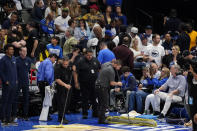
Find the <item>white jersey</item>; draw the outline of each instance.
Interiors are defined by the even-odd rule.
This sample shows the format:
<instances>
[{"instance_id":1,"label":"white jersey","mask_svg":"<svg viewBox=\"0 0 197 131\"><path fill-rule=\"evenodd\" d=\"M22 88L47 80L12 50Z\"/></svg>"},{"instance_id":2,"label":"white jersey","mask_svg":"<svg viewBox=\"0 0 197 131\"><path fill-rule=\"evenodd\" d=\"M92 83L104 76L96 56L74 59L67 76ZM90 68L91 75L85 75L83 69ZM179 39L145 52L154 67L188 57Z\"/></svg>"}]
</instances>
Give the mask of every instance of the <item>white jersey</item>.
<instances>
[{"instance_id":1,"label":"white jersey","mask_svg":"<svg viewBox=\"0 0 197 131\"><path fill-rule=\"evenodd\" d=\"M164 48L160 45L155 46L153 45L148 45L146 50L145 50L144 54L148 56L154 60L155 60L156 63L159 67L162 63L162 58L165 54Z\"/></svg>"}]
</instances>

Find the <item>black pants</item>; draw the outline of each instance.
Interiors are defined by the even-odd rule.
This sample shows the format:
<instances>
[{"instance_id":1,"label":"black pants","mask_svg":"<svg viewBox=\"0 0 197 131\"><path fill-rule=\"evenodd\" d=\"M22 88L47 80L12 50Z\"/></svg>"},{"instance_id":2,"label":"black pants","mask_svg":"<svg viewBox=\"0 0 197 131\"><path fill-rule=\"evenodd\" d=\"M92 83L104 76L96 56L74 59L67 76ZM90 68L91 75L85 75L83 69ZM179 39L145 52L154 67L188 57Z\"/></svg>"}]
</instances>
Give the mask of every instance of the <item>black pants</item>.
<instances>
[{"instance_id":1,"label":"black pants","mask_svg":"<svg viewBox=\"0 0 197 131\"><path fill-rule=\"evenodd\" d=\"M40 81L39 83L38 81L38 86L40 91L41 99L42 105L43 103L43 102L45 95L45 88L48 84L48 83L44 81Z\"/></svg>"},{"instance_id":2,"label":"black pants","mask_svg":"<svg viewBox=\"0 0 197 131\"><path fill-rule=\"evenodd\" d=\"M190 114L192 122L193 130L193 131L197 131L197 124L194 123L194 115L197 114L197 103L193 105L190 105Z\"/></svg>"},{"instance_id":3,"label":"black pants","mask_svg":"<svg viewBox=\"0 0 197 131\"><path fill-rule=\"evenodd\" d=\"M4 84L2 86L2 94L1 103L2 101L1 110L1 116L0 116L2 120L10 121L11 119L12 107L15 101L14 100L16 93L17 88L16 87L12 87Z\"/></svg>"},{"instance_id":4,"label":"black pants","mask_svg":"<svg viewBox=\"0 0 197 131\"><path fill-rule=\"evenodd\" d=\"M89 101L92 106L93 111L93 115L94 113L96 116L97 112L97 104L96 99L97 95L95 91L95 85L94 81L93 83L84 82L80 82L80 86L82 98L82 114L84 115L88 115L89 103Z\"/></svg>"},{"instance_id":5,"label":"black pants","mask_svg":"<svg viewBox=\"0 0 197 131\"><path fill-rule=\"evenodd\" d=\"M71 91L70 94L71 92L71 96L70 100L71 98L69 106L69 111L74 112L78 109L80 108L79 102L81 101L80 90L76 89L74 84L72 82L72 87L70 91Z\"/></svg>"},{"instance_id":6,"label":"black pants","mask_svg":"<svg viewBox=\"0 0 197 131\"><path fill-rule=\"evenodd\" d=\"M70 99L70 95L71 95L70 91L68 92L68 91L65 87L59 86L57 86L57 100L58 98L57 104L58 116L58 120L60 120L65 117L65 114L68 109L68 107ZM65 105L66 104L65 112L64 109ZM69 92L68 97L68 99L67 96L67 92L68 94ZM67 103L64 102L66 102L66 98L67 99Z\"/></svg>"},{"instance_id":7,"label":"black pants","mask_svg":"<svg viewBox=\"0 0 197 131\"><path fill-rule=\"evenodd\" d=\"M23 100L23 115L26 116L28 115L29 105L29 86L27 85L26 87L25 85L20 88L22 88Z\"/></svg>"},{"instance_id":8,"label":"black pants","mask_svg":"<svg viewBox=\"0 0 197 131\"><path fill-rule=\"evenodd\" d=\"M29 88L28 84L25 84L23 85L19 83L19 85L14 96L14 101L12 111L13 109L12 114L15 118L17 114L18 103L19 101L20 89L22 89L22 93L23 95L22 99L23 111L23 116L28 116L29 104Z\"/></svg>"},{"instance_id":9,"label":"black pants","mask_svg":"<svg viewBox=\"0 0 197 131\"><path fill-rule=\"evenodd\" d=\"M99 122L104 122L106 118L105 115L106 109L108 108L109 102L109 98L108 87L97 86L96 88L98 91L98 110Z\"/></svg>"}]
</instances>

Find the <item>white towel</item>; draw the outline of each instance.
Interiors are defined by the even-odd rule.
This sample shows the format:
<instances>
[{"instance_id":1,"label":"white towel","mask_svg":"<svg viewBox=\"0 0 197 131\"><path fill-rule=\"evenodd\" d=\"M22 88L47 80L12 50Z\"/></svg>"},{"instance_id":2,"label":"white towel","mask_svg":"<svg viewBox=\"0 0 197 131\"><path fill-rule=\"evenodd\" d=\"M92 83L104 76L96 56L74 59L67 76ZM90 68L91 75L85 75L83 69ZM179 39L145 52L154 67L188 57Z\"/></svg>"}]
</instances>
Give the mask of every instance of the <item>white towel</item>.
<instances>
[{"instance_id":1,"label":"white towel","mask_svg":"<svg viewBox=\"0 0 197 131\"><path fill-rule=\"evenodd\" d=\"M45 97L43 102L43 106L40 116L39 120L42 121L47 121L49 109L49 107L53 106L52 105L52 101L55 90L49 86L46 86L45 89Z\"/></svg>"}]
</instances>

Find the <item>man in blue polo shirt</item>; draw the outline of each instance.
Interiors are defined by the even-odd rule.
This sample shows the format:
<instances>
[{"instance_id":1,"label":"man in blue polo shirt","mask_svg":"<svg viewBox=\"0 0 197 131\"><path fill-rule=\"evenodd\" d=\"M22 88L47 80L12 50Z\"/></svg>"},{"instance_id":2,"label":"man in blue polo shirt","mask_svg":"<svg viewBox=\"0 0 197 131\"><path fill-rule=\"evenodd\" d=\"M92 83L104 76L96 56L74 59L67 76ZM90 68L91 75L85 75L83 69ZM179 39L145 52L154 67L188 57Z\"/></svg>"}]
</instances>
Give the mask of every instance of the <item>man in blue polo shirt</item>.
<instances>
[{"instance_id":1,"label":"man in blue polo shirt","mask_svg":"<svg viewBox=\"0 0 197 131\"><path fill-rule=\"evenodd\" d=\"M102 41L101 40L100 47L101 50L100 50L97 58L100 63L103 64L107 62L109 62L113 60L114 59L116 59L114 53L110 50L108 49L107 44L106 42Z\"/></svg>"}]
</instances>

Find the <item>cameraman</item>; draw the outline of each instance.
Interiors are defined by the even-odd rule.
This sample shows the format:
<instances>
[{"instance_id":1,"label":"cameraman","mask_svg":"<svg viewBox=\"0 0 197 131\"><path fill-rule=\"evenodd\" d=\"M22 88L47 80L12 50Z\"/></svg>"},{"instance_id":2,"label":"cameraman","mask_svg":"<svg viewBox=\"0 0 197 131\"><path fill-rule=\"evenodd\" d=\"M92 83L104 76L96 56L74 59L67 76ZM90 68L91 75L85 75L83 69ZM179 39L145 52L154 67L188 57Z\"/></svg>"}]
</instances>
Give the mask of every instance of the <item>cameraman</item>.
<instances>
[{"instance_id":1,"label":"cameraman","mask_svg":"<svg viewBox=\"0 0 197 131\"><path fill-rule=\"evenodd\" d=\"M192 55L191 55L189 51L184 51L183 54L184 59L188 60L189 62L189 67L190 67L187 78L188 86L188 97L189 111L190 117L192 120L193 130L196 131L197 129L197 116L196 118L197 114L197 94L196 96L197 88L197 57L196 57Z\"/></svg>"}]
</instances>

